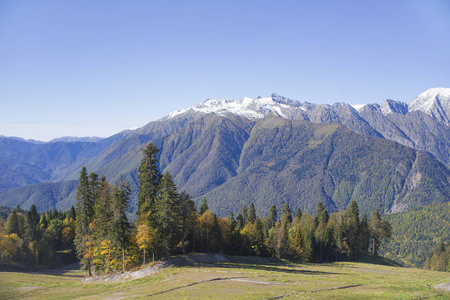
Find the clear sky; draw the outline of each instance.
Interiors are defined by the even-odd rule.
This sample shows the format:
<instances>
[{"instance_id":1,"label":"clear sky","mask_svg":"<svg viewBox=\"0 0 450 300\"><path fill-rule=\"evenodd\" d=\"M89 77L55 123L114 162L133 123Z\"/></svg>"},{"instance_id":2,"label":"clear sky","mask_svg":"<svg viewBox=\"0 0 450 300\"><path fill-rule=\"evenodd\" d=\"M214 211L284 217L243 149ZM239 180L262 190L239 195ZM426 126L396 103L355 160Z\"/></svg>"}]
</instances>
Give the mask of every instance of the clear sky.
<instances>
[{"instance_id":1,"label":"clear sky","mask_svg":"<svg viewBox=\"0 0 450 300\"><path fill-rule=\"evenodd\" d=\"M0 0L0 135L15 136L46 141L60 136L109 136L124 129L142 126L175 110L186 108L210 98L220 99L265 96L275 93L296 100L320 103L348 102L352 104L379 103L388 98L409 103L416 96L431 87L450 87L450 0L369 1L262 1L198 1L102 1L82 0L72 1Z\"/></svg>"}]
</instances>

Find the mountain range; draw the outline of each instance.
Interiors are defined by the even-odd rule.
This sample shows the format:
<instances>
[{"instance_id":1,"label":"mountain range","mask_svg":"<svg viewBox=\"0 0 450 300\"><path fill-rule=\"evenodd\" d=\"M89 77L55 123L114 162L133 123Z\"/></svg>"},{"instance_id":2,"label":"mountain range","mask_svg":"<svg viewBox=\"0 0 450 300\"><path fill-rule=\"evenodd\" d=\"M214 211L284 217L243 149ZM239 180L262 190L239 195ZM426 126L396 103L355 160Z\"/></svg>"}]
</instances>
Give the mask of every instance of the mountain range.
<instances>
[{"instance_id":1,"label":"mountain range","mask_svg":"<svg viewBox=\"0 0 450 300\"><path fill-rule=\"evenodd\" d=\"M345 209L350 201L356 200L362 211L369 213L377 207L382 212L398 212L429 204L446 202L450 201L450 88L434 88L424 92L408 104L392 100L386 100L380 104L352 105L341 103L322 105L296 101L273 94L269 97L247 98L236 100L208 100L193 107L175 112L135 130L126 130L105 139L63 139L45 143L0 136L0 205L30 207L34 202L39 210L58 208L65 209L74 204L77 180L82 165L113 182L123 175L132 185L134 203L137 190L137 169L142 158L141 149L150 141L160 148L160 169L171 173L180 190L185 190L195 199L207 198L211 208L223 215L240 210L243 205L255 204L260 213L266 213L273 203L280 207L285 201L294 209L299 206L306 212L314 212L316 204L321 200L330 211Z\"/></svg>"}]
</instances>

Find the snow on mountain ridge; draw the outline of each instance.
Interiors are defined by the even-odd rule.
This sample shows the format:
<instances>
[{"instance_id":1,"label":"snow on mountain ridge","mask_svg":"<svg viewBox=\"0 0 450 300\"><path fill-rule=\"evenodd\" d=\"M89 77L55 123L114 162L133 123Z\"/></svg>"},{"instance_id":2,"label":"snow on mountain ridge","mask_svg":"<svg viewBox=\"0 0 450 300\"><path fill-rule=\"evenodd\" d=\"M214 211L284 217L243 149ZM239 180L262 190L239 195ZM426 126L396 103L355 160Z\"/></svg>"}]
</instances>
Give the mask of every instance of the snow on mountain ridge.
<instances>
[{"instance_id":1,"label":"snow on mountain ridge","mask_svg":"<svg viewBox=\"0 0 450 300\"><path fill-rule=\"evenodd\" d=\"M202 103L196 105L190 108L176 111L167 115L164 119L169 119L190 111L194 112L209 113L215 113L222 116L226 116L228 114L232 114L245 117L251 119L260 119L265 117L269 113L274 113L280 117L287 118L286 114L282 111L296 108L305 111L307 110L300 102L288 99L275 94L268 97L257 97L256 99L245 97L238 100L224 99L220 100L208 99ZM303 104L308 108L309 103Z\"/></svg>"},{"instance_id":2,"label":"snow on mountain ridge","mask_svg":"<svg viewBox=\"0 0 450 300\"><path fill-rule=\"evenodd\" d=\"M167 115L162 119L169 119L188 112L195 113L215 113L222 116L226 116L231 114L251 119L259 119L264 118L267 114L272 113L284 118L290 119L292 118L309 119L312 112L322 107L328 107L333 110L339 107L340 103L336 103L332 105L324 104L320 105L288 99L276 94L273 94L267 97L261 97L253 98L245 97L238 100L226 99L218 100L212 99L208 99L202 103L186 109L175 111ZM431 116L441 122L450 123L450 88L432 88L419 95L409 105L403 102L388 99L377 105L383 115L398 114L406 114L415 110L419 110ZM346 104L354 109L355 113L358 114L369 104L353 105Z\"/></svg>"},{"instance_id":3,"label":"snow on mountain ridge","mask_svg":"<svg viewBox=\"0 0 450 300\"><path fill-rule=\"evenodd\" d=\"M415 98L409 105L409 111L420 111L429 115L439 121L450 125L450 88L433 88L426 91Z\"/></svg>"},{"instance_id":4,"label":"snow on mountain ridge","mask_svg":"<svg viewBox=\"0 0 450 300\"><path fill-rule=\"evenodd\" d=\"M450 104L450 88L431 88L417 96L409 105L409 110L412 111L418 110L422 111L426 113L431 113L431 110L437 99L446 104Z\"/></svg>"}]
</instances>

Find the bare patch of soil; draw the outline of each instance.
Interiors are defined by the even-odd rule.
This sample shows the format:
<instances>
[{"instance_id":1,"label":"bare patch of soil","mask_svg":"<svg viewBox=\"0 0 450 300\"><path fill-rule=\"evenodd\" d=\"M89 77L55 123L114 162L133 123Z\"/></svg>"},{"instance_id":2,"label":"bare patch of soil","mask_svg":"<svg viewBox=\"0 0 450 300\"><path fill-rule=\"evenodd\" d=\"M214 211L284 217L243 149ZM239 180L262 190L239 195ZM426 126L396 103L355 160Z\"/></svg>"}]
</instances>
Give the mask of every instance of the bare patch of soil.
<instances>
[{"instance_id":1,"label":"bare patch of soil","mask_svg":"<svg viewBox=\"0 0 450 300\"><path fill-rule=\"evenodd\" d=\"M435 286L435 289L442 290L440 291L450 292L450 283L442 283L440 284Z\"/></svg>"},{"instance_id":2,"label":"bare patch of soil","mask_svg":"<svg viewBox=\"0 0 450 300\"><path fill-rule=\"evenodd\" d=\"M117 274L101 276L97 276L86 278L84 278L80 281L83 283L115 283L138 279L141 278L158 273L163 269L168 268L174 266L183 266L197 264L224 262L228 262L227 258L220 254L193 254L182 257L175 257L169 258L146 268L140 270L134 271L129 271Z\"/></svg>"}]
</instances>

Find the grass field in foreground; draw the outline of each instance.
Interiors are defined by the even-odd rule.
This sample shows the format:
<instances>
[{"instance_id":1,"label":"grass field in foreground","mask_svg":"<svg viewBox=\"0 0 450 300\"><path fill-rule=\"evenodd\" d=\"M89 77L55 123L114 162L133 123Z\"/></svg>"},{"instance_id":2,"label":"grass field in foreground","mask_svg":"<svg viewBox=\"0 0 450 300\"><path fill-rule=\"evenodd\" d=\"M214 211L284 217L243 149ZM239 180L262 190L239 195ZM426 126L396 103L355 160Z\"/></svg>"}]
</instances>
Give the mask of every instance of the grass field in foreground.
<instances>
[{"instance_id":1,"label":"grass field in foreground","mask_svg":"<svg viewBox=\"0 0 450 300\"><path fill-rule=\"evenodd\" d=\"M114 284L83 284L79 281L85 273L70 268L38 273L0 272L0 299L139 299L143 298L162 299L268 299L277 297L285 299L396 299L450 299L450 292L445 292L434 289L437 284L450 281L449 273L428 271L424 270L381 265L359 262L341 262L326 264L302 264L283 262L262 262L244 257L229 257L230 262L205 265L166 268L158 274L132 281Z\"/></svg>"}]
</instances>

